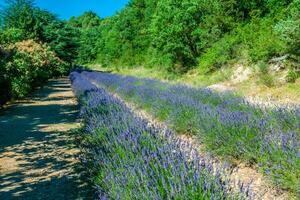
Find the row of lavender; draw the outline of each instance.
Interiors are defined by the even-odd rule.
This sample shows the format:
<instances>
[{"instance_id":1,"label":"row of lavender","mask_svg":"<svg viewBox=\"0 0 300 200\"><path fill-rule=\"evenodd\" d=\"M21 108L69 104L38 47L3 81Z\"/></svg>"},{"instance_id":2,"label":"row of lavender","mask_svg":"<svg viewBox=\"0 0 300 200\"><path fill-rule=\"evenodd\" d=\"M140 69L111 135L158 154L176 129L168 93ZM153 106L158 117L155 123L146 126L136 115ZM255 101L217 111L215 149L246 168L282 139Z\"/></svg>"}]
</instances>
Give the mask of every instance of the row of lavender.
<instances>
[{"instance_id":1,"label":"row of lavender","mask_svg":"<svg viewBox=\"0 0 300 200\"><path fill-rule=\"evenodd\" d=\"M142 79L105 73L89 72L83 72L84 76L95 83L104 87L120 95L125 99L135 103L148 111L156 117L168 123L177 132L197 135L201 141L209 151L220 156L243 160L251 164L258 166L260 170L271 178L275 184L279 186L283 189L287 189L296 195L300 195L300 107L272 108L265 108L251 105L246 101L231 94L220 94L207 89L202 89L194 88L183 85L176 85L149 79Z\"/></svg>"},{"instance_id":2,"label":"row of lavender","mask_svg":"<svg viewBox=\"0 0 300 200\"><path fill-rule=\"evenodd\" d=\"M79 98L81 105L81 114L84 120L85 126L85 131L86 150L89 160L87 165L93 172L98 194L100 199L219 199L240 199L251 198L242 186L239 195L233 192L229 185L229 181L219 169L215 170L212 165L202 160L196 151L176 140L173 134L170 130L160 130L149 125L146 121L132 113L129 108L124 105L124 103L112 96L103 89L99 88L92 84L83 76L79 73L73 72L70 77L75 94Z\"/></svg>"}]
</instances>

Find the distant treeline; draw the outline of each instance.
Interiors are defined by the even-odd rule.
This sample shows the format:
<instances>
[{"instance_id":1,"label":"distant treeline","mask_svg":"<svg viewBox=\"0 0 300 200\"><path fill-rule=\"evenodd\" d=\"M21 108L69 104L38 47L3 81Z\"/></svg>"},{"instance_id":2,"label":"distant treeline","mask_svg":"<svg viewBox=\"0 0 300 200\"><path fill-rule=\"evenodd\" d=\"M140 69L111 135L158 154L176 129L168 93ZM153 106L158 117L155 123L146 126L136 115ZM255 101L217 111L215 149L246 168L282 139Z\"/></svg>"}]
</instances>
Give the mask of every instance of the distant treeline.
<instances>
[{"instance_id":1,"label":"distant treeline","mask_svg":"<svg viewBox=\"0 0 300 200\"><path fill-rule=\"evenodd\" d=\"M300 47L300 0L179 0L131 0L125 8L114 16L102 19L92 12L88 12L79 17L70 19L69 23L81 31L79 55L78 59L81 63L94 62L109 66L156 66L171 72L180 73L185 72L193 68L197 68L206 73L217 69L223 66L234 62L241 61L249 63L266 62L274 57L288 55L290 60L299 64ZM296 66L292 65L291 70L295 70Z\"/></svg>"},{"instance_id":2,"label":"distant treeline","mask_svg":"<svg viewBox=\"0 0 300 200\"><path fill-rule=\"evenodd\" d=\"M131 0L126 7L114 16L102 19L93 12L87 12L78 17L74 17L67 21L60 20L56 15L35 6L33 0L6 0L5 4L1 5L0 20L0 105L12 98L24 97L35 87L49 78L67 73L74 62L81 64L88 63L98 63L104 66L132 67L137 66L156 67L169 73L179 74L195 68L199 69L204 74L218 69L223 66L238 62L255 63L268 61L274 57L284 56L288 58L288 63L290 80L294 80L299 76L300 48L300 0L158 0Z\"/></svg>"},{"instance_id":3,"label":"distant treeline","mask_svg":"<svg viewBox=\"0 0 300 200\"><path fill-rule=\"evenodd\" d=\"M74 59L77 58L77 49L79 46L78 37L78 30L57 18L54 14L50 13L35 6L32 0L7 0L5 4L1 5L0 18L0 102L0 106L10 99L22 98L32 91L34 87L40 85L48 79L55 76L59 76L68 73Z\"/></svg>"}]
</instances>

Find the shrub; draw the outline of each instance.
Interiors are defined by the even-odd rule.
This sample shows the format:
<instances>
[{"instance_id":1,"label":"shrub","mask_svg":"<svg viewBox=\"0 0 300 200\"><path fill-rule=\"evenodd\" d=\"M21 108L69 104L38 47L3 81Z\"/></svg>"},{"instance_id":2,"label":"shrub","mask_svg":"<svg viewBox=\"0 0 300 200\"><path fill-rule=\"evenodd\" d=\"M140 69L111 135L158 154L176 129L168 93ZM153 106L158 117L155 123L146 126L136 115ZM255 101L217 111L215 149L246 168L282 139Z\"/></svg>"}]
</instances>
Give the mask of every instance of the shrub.
<instances>
[{"instance_id":1,"label":"shrub","mask_svg":"<svg viewBox=\"0 0 300 200\"><path fill-rule=\"evenodd\" d=\"M41 44L36 42L32 40L26 40L8 46L7 50L7 54L4 58L2 68L5 68L4 75L8 81L6 90L10 92L13 98L17 98L26 96L32 89L32 87L36 86L44 82L49 78L55 75L59 75L65 72L65 66L64 62L59 59L50 49L46 44Z\"/></svg>"},{"instance_id":2,"label":"shrub","mask_svg":"<svg viewBox=\"0 0 300 200\"><path fill-rule=\"evenodd\" d=\"M200 71L201 71L205 73L221 68L221 66L225 65L228 61L232 59L234 54L234 48L237 42L237 38L233 34L229 34L217 42L210 48L200 57L198 67L199 65Z\"/></svg>"},{"instance_id":3,"label":"shrub","mask_svg":"<svg viewBox=\"0 0 300 200\"><path fill-rule=\"evenodd\" d=\"M260 83L268 87L273 87L274 85L274 78L270 73L269 69L269 65L263 62L259 64L258 63L259 71L259 76L258 74L259 81Z\"/></svg>"},{"instance_id":4,"label":"shrub","mask_svg":"<svg viewBox=\"0 0 300 200\"><path fill-rule=\"evenodd\" d=\"M291 70L290 68L286 77L286 81L290 83L294 83L297 79L297 77L298 79L300 75L299 72L298 72L294 69L291 68Z\"/></svg>"},{"instance_id":5,"label":"shrub","mask_svg":"<svg viewBox=\"0 0 300 200\"><path fill-rule=\"evenodd\" d=\"M274 32L271 27L272 27L274 23L274 19L271 15L271 17L262 18L262 19L254 17L249 24L238 28L237 33L240 41L243 45L243 48L247 49L251 61L255 62L262 61L266 61L270 59L273 55L279 54L284 51L284 46L280 40Z\"/></svg>"},{"instance_id":6,"label":"shrub","mask_svg":"<svg viewBox=\"0 0 300 200\"><path fill-rule=\"evenodd\" d=\"M274 19L271 17L267 17L263 18L253 17L249 23L245 24L241 24L231 32L226 34L222 39L220 39L212 45L212 47L208 48L205 53L200 56L198 65L201 71L206 72L218 69L222 66L228 64L232 60L245 59L254 62L262 61L266 61L270 59L273 55L279 54L284 51L284 44L278 37L270 27L274 25Z\"/></svg>"}]
</instances>

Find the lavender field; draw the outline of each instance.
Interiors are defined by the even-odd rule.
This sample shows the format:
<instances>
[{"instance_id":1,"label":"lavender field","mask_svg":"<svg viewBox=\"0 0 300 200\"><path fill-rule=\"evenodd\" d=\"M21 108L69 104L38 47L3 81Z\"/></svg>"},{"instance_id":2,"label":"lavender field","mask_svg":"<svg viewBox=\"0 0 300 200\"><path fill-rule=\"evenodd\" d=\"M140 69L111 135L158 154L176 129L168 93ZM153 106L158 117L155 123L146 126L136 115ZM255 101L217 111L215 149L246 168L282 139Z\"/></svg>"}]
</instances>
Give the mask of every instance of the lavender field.
<instances>
[{"instance_id":1,"label":"lavender field","mask_svg":"<svg viewBox=\"0 0 300 200\"><path fill-rule=\"evenodd\" d=\"M77 199L130 200L300 200L300 12L300 0L124 0L110 1L88 0L64 1L42 0L0 0L0 200L73 200Z\"/></svg>"},{"instance_id":2,"label":"lavender field","mask_svg":"<svg viewBox=\"0 0 300 200\"><path fill-rule=\"evenodd\" d=\"M292 196L297 197L300 191L300 153L299 149L300 129L300 108L295 106L277 107L266 107L253 105L239 97L226 93L217 93L207 89L195 88L183 85L175 85L165 82L106 73L84 72L73 72L70 77L73 85L73 89L81 104L81 115L84 121L84 132L86 156L85 161L91 172L100 199L237 199L252 199L256 195L249 191L247 185L240 184L237 190L232 188L228 168L224 164L216 167L208 160L203 159L192 145L183 144L175 137L179 134L196 137L210 154L230 162L244 162L256 169L267 177L272 182L273 186L283 191L288 191ZM149 124L149 122L132 111L125 102L132 103L167 125L168 129L162 129Z\"/></svg>"}]
</instances>

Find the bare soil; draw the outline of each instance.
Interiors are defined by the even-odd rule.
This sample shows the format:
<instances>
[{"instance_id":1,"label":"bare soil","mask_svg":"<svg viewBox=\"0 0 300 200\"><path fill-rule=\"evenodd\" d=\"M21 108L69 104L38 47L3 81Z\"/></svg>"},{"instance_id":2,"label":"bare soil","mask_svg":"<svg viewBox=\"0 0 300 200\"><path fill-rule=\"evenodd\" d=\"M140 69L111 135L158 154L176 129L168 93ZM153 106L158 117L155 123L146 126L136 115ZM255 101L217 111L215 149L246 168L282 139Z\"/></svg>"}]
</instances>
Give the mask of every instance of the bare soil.
<instances>
[{"instance_id":1,"label":"bare soil","mask_svg":"<svg viewBox=\"0 0 300 200\"><path fill-rule=\"evenodd\" d=\"M75 135L71 130L79 127L79 123L75 122L78 115L78 107L67 78L60 78L62 79L52 80L44 87L35 93L32 97L14 104L5 109L0 115L0 199L6 200L15 199L29 200L40 199L55 199L59 200L68 199L88 199L89 188L87 183L83 179L84 173L78 158L80 153L75 141Z\"/></svg>"}]
</instances>

